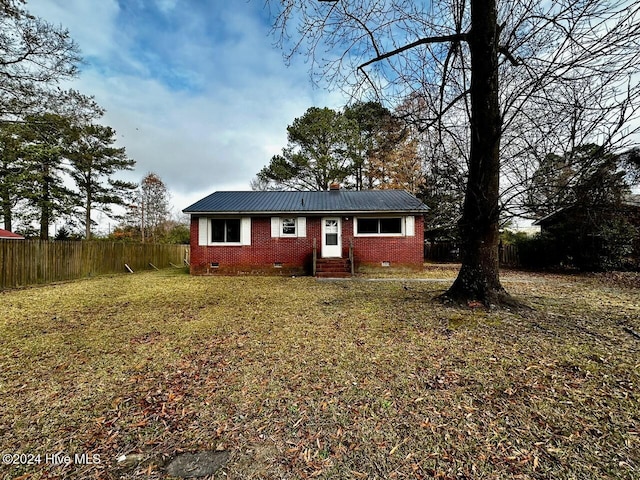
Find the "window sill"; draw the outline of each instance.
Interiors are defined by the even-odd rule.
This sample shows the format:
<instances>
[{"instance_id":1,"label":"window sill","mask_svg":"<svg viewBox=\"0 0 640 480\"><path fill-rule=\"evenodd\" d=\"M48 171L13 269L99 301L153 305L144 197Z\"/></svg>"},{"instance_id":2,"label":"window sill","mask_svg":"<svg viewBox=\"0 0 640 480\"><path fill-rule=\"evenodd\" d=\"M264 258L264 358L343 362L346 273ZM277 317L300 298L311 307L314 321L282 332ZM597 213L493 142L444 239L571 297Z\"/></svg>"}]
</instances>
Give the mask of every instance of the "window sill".
<instances>
[{"instance_id":1,"label":"window sill","mask_svg":"<svg viewBox=\"0 0 640 480\"><path fill-rule=\"evenodd\" d=\"M356 234L358 233L354 234L354 237L402 237L406 237L406 235L402 233L382 233L362 234Z\"/></svg>"}]
</instances>

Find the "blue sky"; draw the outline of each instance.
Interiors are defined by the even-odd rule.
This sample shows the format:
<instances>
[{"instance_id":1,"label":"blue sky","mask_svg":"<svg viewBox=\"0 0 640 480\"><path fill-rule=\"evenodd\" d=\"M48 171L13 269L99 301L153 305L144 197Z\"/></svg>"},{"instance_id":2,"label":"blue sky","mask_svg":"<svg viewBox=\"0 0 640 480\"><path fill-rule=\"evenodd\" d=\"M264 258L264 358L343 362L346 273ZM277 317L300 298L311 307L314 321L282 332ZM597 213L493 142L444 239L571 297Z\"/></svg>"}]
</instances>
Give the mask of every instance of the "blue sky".
<instances>
[{"instance_id":1,"label":"blue sky","mask_svg":"<svg viewBox=\"0 0 640 480\"><path fill-rule=\"evenodd\" d=\"M286 126L311 106L342 107L346 101L342 94L312 87L305 58L299 56L288 68L270 35L271 20L262 0L28 0L27 10L51 23L64 26L79 45L85 61L78 78L63 85L93 96L107 112L101 121L117 130L119 143L137 163L136 170L123 176L127 180L139 181L148 171L156 172L170 188L175 213L214 190L247 190L251 179L286 143Z\"/></svg>"}]
</instances>

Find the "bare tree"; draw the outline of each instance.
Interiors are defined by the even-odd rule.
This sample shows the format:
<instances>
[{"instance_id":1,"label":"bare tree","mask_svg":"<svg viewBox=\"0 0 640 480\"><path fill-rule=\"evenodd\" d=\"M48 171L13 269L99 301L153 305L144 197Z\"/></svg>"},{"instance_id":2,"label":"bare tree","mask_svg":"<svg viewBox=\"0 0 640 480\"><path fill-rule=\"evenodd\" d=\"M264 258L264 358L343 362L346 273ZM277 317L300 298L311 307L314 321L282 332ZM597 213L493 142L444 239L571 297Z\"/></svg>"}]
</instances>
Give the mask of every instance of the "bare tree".
<instances>
[{"instance_id":1,"label":"bare tree","mask_svg":"<svg viewBox=\"0 0 640 480\"><path fill-rule=\"evenodd\" d=\"M170 195L165 184L157 174L150 172L143 179L140 186L139 199L139 208L141 231L142 242L145 242L147 238L151 239L152 243L156 243L162 225L168 220L170 212L169 201Z\"/></svg>"},{"instance_id":2,"label":"bare tree","mask_svg":"<svg viewBox=\"0 0 640 480\"><path fill-rule=\"evenodd\" d=\"M420 109L407 114L407 119L437 135L455 135L458 128L467 125L469 131L467 184L460 228L463 241L462 264L458 277L444 297L462 302L476 299L486 304L513 302L500 283L498 265L498 225L500 210L500 174L505 171L507 183L513 181L526 144L520 141L523 134L542 139L547 132L557 131L573 105L559 93L580 81L589 88L592 113L586 124L575 122L576 132L606 135L610 146L621 141L631 120L637 118L640 99L637 77L640 63L640 6L630 0L561 0L549 3L532 0L451 0L444 2L417 2L409 0L363 0L343 1L284 0L270 2L279 6L274 28L288 57L302 50L308 51L315 70L332 85L346 88L358 94L373 95L390 104L411 96Z\"/></svg>"}]
</instances>

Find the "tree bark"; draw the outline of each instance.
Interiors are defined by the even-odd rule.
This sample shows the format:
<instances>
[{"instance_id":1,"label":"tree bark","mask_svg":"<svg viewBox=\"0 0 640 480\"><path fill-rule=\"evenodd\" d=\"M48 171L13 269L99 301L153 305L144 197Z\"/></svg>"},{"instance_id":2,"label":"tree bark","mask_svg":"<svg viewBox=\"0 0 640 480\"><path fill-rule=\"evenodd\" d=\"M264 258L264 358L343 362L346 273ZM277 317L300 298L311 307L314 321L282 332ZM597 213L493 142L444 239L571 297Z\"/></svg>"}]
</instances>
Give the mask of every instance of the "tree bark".
<instances>
[{"instance_id":1,"label":"tree bark","mask_svg":"<svg viewBox=\"0 0 640 480\"><path fill-rule=\"evenodd\" d=\"M496 0L471 0L471 17L472 27L467 39L469 44L471 60L471 128L470 159L467 186L460 225L463 242L461 247L462 265L456 280L443 297L458 302L479 301L485 304L502 303L509 298L499 281L499 260L498 255L499 233L498 229L499 211L498 205L500 166L499 152L502 123L498 96L499 82L498 74L499 32L497 22Z\"/></svg>"},{"instance_id":2,"label":"tree bark","mask_svg":"<svg viewBox=\"0 0 640 480\"><path fill-rule=\"evenodd\" d=\"M90 191L87 194L85 206L85 240L91 240L91 213L92 197ZM89 185L88 190L91 188Z\"/></svg>"},{"instance_id":3,"label":"tree bark","mask_svg":"<svg viewBox=\"0 0 640 480\"><path fill-rule=\"evenodd\" d=\"M49 175L49 168L46 164L42 166L44 170L43 181L43 190L41 202L40 223L40 240L49 240L49 228L51 217L51 202L50 185L51 181Z\"/></svg>"},{"instance_id":4,"label":"tree bark","mask_svg":"<svg viewBox=\"0 0 640 480\"><path fill-rule=\"evenodd\" d=\"M4 229L9 230L7 231L12 231L12 210L11 206L10 195L8 191L2 191L2 197L0 200L2 207L2 214Z\"/></svg>"}]
</instances>

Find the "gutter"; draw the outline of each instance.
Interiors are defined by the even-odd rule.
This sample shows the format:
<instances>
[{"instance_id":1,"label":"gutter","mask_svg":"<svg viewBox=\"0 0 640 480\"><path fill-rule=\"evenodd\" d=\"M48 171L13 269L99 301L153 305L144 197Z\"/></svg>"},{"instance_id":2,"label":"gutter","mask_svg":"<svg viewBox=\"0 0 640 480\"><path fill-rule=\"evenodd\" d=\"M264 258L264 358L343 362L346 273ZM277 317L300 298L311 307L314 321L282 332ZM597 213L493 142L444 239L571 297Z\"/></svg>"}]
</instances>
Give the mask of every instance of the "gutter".
<instances>
[{"instance_id":1,"label":"gutter","mask_svg":"<svg viewBox=\"0 0 640 480\"><path fill-rule=\"evenodd\" d=\"M181 211L185 214L206 216L217 215L233 215L256 216L267 216L287 214L308 215L328 215L326 214L343 215L370 214L405 214L409 213L418 214L423 214L427 213L428 209L412 210L359 210L355 211L333 210L307 211L284 210L278 211L187 211L186 209Z\"/></svg>"}]
</instances>

